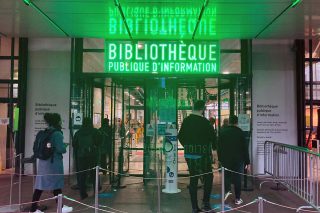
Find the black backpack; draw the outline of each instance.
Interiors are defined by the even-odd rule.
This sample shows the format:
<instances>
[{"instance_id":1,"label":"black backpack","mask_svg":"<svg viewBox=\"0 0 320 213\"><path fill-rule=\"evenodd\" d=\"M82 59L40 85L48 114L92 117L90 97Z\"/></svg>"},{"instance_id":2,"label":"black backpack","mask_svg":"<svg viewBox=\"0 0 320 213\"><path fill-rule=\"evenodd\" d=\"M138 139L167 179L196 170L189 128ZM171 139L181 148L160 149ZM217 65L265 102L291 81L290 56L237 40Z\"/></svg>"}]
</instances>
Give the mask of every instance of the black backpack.
<instances>
[{"instance_id":1,"label":"black backpack","mask_svg":"<svg viewBox=\"0 0 320 213\"><path fill-rule=\"evenodd\" d=\"M54 148L50 140L51 135L58 130L54 129L53 130L45 129L47 130L43 130L39 131L36 137L33 147L34 157L43 160L48 160L50 157L53 163L53 158Z\"/></svg>"}]
</instances>

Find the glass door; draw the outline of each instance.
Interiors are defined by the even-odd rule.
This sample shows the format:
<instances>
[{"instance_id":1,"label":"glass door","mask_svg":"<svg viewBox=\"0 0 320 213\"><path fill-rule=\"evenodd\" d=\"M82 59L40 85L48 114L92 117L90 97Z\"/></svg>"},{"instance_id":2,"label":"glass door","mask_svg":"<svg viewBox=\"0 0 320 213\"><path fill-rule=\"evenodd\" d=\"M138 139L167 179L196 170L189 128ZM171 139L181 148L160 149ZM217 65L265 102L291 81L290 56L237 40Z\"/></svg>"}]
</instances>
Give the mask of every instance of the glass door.
<instances>
[{"instance_id":1,"label":"glass door","mask_svg":"<svg viewBox=\"0 0 320 213\"><path fill-rule=\"evenodd\" d=\"M125 141L124 121L124 112L123 114L124 104L123 98L124 96L124 92L123 88L121 84L115 82L111 82L110 94L111 106L111 115L112 137L112 149L111 156L112 154L111 161L110 170L112 171L111 176L111 182L116 186L120 187L120 181L123 174L123 162L124 164L123 155L123 149Z\"/></svg>"},{"instance_id":2,"label":"glass door","mask_svg":"<svg viewBox=\"0 0 320 213\"><path fill-rule=\"evenodd\" d=\"M144 177L149 178L164 177L168 171L169 173L166 157L167 155L165 147L167 142L166 133L168 126L172 127L174 129L176 128L177 110L176 83L176 79L154 78L156 79L149 80L146 84L146 109L145 132L144 161ZM169 165L173 167L177 166L177 162L175 160L175 165Z\"/></svg>"},{"instance_id":3,"label":"glass door","mask_svg":"<svg viewBox=\"0 0 320 213\"><path fill-rule=\"evenodd\" d=\"M143 174L143 170L144 140L144 134L143 136L144 128L144 106L145 100L144 93L144 89L143 85L139 84L140 85L124 85L124 98L123 96L124 104L124 112L125 118L124 122L125 134L124 157L124 163L123 168L125 172L131 175L142 176Z\"/></svg>"}]
</instances>

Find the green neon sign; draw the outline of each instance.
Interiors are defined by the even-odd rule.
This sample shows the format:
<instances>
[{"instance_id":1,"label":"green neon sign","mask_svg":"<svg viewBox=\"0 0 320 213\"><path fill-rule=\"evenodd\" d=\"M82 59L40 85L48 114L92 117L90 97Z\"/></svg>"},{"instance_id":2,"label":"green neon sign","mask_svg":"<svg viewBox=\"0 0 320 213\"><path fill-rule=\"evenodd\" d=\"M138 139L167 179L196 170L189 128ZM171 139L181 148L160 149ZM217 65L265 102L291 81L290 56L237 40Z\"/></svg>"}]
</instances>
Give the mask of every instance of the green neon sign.
<instances>
[{"instance_id":1,"label":"green neon sign","mask_svg":"<svg viewBox=\"0 0 320 213\"><path fill-rule=\"evenodd\" d=\"M202 42L187 42L183 43L178 41L172 42L146 41L134 43L130 41L118 41L120 42L105 41L105 72L110 73L150 73L173 74L181 74L185 73L200 74L215 74L219 73L220 59L220 50L218 41Z\"/></svg>"},{"instance_id":2,"label":"green neon sign","mask_svg":"<svg viewBox=\"0 0 320 213\"><path fill-rule=\"evenodd\" d=\"M150 36L158 36L162 39L166 39L167 36L178 36L182 39L190 39L194 31L200 14L201 6L195 7L186 6L182 4L181 6L161 7L156 6L144 7L137 6L127 7L123 6L122 8L125 18L125 20L132 35L145 37ZM197 31L197 36L217 36L217 31L216 27L217 19L217 14L216 7L209 7L204 10L204 15L199 24ZM127 31L123 22L122 18L119 14L118 8L114 7L108 7L108 23L107 30L109 37L120 36L127 35Z\"/></svg>"}]
</instances>

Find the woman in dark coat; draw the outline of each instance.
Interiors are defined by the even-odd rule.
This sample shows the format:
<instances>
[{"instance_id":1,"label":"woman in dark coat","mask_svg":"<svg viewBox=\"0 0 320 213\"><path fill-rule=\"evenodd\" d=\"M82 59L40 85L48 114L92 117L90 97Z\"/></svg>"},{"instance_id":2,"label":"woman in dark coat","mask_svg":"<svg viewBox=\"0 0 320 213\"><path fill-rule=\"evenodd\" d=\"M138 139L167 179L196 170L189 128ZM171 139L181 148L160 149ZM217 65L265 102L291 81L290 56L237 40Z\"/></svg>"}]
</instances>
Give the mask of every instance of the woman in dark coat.
<instances>
[{"instance_id":1,"label":"woman in dark coat","mask_svg":"<svg viewBox=\"0 0 320 213\"><path fill-rule=\"evenodd\" d=\"M63 141L63 135L61 129L61 116L57 113L47 113L44 115L44 119L48 126L46 130L48 130L52 132L48 139L52 143L52 147L54 147L53 156L46 160L38 159L38 172L36 177L34 194L33 195L31 211L32 212L40 213L43 212L38 209L38 202L42 194L43 190L52 190L54 195L62 194L62 189L64 186L64 179L63 158L62 154L66 153L66 147ZM71 212L73 209L70 207L64 205L62 209L62 213ZM62 175L56 175L60 173Z\"/></svg>"}]
</instances>

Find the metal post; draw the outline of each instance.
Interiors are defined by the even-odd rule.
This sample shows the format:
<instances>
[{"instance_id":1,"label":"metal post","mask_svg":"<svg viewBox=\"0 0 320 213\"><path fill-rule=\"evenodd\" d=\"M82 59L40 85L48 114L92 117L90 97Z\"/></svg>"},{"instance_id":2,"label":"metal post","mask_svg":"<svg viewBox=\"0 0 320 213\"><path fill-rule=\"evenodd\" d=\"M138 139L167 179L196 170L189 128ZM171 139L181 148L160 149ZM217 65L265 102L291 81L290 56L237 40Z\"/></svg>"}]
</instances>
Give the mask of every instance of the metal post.
<instances>
[{"instance_id":1,"label":"metal post","mask_svg":"<svg viewBox=\"0 0 320 213\"><path fill-rule=\"evenodd\" d=\"M98 213L99 202L98 200L99 184L99 166L96 166L95 181L95 213Z\"/></svg>"},{"instance_id":2,"label":"metal post","mask_svg":"<svg viewBox=\"0 0 320 213\"><path fill-rule=\"evenodd\" d=\"M258 213L263 213L263 198L262 197L258 197Z\"/></svg>"},{"instance_id":3,"label":"metal post","mask_svg":"<svg viewBox=\"0 0 320 213\"><path fill-rule=\"evenodd\" d=\"M20 154L19 157L19 210L21 207L21 185L22 179L21 181L22 177L22 154Z\"/></svg>"},{"instance_id":4,"label":"metal post","mask_svg":"<svg viewBox=\"0 0 320 213\"><path fill-rule=\"evenodd\" d=\"M320 152L320 142L318 139L317 142L317 149L316 150L319 155ZM317 161L316 163L318 166L319 162L320 157L317 157Z\"/></svg>"},{"instance_id":5,"label":"metal post","mask_svg":"<svg viewBox=\"0 0 320 213\"><path fill-rule=\"evenodd\" d=\"M221 167L221 211L222 213L224 212L224 208L225 200L224 201L225 195L225 187L224 189L225 181L225 168L223 167Z\"/></svg>"},{"instance_id":6,"label":"metal post","mask_svg":"<svg viewBox=\"0 0 320 213\"><path fill-rule=\"evenodd\" d=\"M61 194L59 194L58 197L57 209L57 213L62 213L62 203L63 195Z\"/></svg>"},{"instance_id":7,"label":"metal post","mask_svg":"<svg viewBox=\"0 0 320 213\"><path fill-rule=\"evenodd\" d=\"M14 172L12 172L10 176L12 177L10 177L11 179L10 183L11 181L10 188L10 207L12 203L12 198L13 184L13 180ZM17 156L15 156L12 161L14 162L15 161ZM15 172L15 169L14 170Z\"/></svg>"},{"instance_id":8,"label":"metal post","mask_svg":"<svg viewBox=\"0 0 320 213\"><path fill-rule=\"evenodd\" d=\"M314 184L313 168L313 157L310 153L310 164L309 168L310 172L309 170L310 174L309 173L310 177L310 183L311 181L310 186L310 202L314 204L314 200L315 196L314 191L315 193L314 189L315 191Z\"/></svg>"},{"instance_id":9,"label":"metal post","mask_svg":"<svg viewBox=\"0 0 320 213\"><path fill-rule=\"evenodd\" d=\"M157 174L157 180L158 192L157 196L158 194L158 209L157 213L161 213L161 191L160 193L161 189L160 182L161 181L160 179L161 175L162 175L160 170L161 162L159 162L160 160L159 154L157 155L158 157Z\"/></svg>"}]
</instances>

